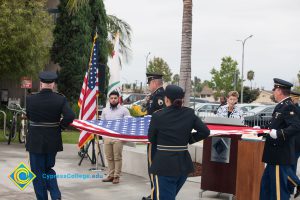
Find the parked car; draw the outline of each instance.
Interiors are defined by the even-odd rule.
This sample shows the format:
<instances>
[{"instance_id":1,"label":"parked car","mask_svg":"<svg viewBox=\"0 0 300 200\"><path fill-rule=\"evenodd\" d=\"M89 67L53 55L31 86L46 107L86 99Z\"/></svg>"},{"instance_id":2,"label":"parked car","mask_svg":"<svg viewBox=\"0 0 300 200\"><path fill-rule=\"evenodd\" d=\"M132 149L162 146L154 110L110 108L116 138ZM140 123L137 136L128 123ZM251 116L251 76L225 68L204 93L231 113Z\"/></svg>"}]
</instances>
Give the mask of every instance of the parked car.
<instances>
[{"instance_id":1,"label":"parked car","mask_svg":"<svg viewBox=\"0 0 300 200\"><path fill-rule=\"evenodd\" d=\"M143 104L144 102L143 98L142 100L140 100L133 102L134 103L124 105L124 107L128 108L132 108L132 106L137 105L138 106L142 106L142 102Z\"/></svg>"},{"instance_id":2,"label":"parked car","mask_svg":"<svg viewBox=\"0 0 300 200\"><path fill-rule=\"evenodd\" d=\"M189 107L193 108L196 107L196 104L201 103L211 103L211 102L205 99L202 99L197 97L193 98L195 97L190 97L190 100Z\"/></svg>"},{"instance_id":3,"label":"parked car","mask_svg":"<svg viewBox=\"0 0 300 200\"><path fill-rule=\"evenodd\" d=\"M214 111L218 108L219 104L215 103L199 103L195 104L195 114L200 117L211 116L215 116ZM194 105L191 105L193 106L189 106L192 108L194 108Z\"/></svg>"},{"instance_id":4,"label":"parked car","mask_svg":"<svg viewBox=\"0 0 300 200\"><path fill-rule=\"evenodd\" d=\"M263 107L266 105L260 104L254 104L245 103L241 104L236 104L236 106L240 108L244 113L246 113L251 110L257 107Z\"/></svg>"},{"instance_id":5,"label":"parked car","mask_svg":"<svg viewBox=\"0 0 300 200\"><path fill-rule=\"evenodd\" d=\"M244 117L244 121L245 125L253 127L254 126L256 126L267 127L272 117L272 114L274 110L275 106L276 105L267 105L265 106L260 106L248 111Z\"/></svg>"},{"instance_id":6,"label":"parked car","mask_svg":"<svg viewBox=\"0 0 300 200\"><path fill-rule=\"evenodd\" d=\"M147 95L148 94L135 93L131 93L129 94L122 94L123 104L124 105L132 104L133 103L139 100L143 100Z\"/></svg>"},{"instance_id":7,"label":"parked car","mask_svg":"<svg viewBox=\"0 0 300 200\"><path fill-rule=\"evenodd\" d=\"M208 101L208 100L196 97L190 97L190 102L203 103L210 103L210 101Z\"/></svg>"}]
</instances>

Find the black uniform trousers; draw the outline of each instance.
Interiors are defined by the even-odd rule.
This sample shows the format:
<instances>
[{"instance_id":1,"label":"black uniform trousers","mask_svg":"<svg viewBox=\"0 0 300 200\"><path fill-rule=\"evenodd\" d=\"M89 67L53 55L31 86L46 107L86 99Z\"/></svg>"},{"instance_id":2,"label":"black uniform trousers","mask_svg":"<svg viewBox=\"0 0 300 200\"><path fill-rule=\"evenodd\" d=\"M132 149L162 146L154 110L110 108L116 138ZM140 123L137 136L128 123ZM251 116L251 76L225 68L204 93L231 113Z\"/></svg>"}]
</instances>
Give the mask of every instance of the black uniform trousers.
<instances>
[{"instance_id":1,"label":"black uniform trousers","mask_svg":"<svg viewBox=\"0 0 300 200\"><path fill-rule=\"evenodd\" d=\"M31 153L30 151L30 162L31 170L36 176L37 177L33 180L33 184L37 199L38 200L48 200L48 198L47 189L50 193L50 195L52 200L56 200L61 198L61 193L58 187L57 181L56 178L56 173L52 168L54 167L55 163L56 153L46 153L42 154L36 153Z\"/></svg>"}]
</instances>

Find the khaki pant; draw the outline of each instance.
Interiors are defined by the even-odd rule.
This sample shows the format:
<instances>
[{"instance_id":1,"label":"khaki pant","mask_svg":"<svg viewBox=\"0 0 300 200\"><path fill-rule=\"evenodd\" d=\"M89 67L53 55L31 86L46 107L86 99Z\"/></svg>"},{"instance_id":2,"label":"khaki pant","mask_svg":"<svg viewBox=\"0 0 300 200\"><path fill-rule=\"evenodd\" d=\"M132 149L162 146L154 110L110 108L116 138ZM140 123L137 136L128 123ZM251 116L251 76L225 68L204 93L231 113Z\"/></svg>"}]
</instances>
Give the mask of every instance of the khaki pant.
<instances>
[{"instance_id":1,"label":"khaki pant","mask_svg":"<svg viewBox=\"0 0 300 200\"><path fill-rule=\"evenodd\" d=\"M122 141L108 138L104 138L104 149L107 161L108 161L109 175L111 177L119 177L121 172L122 164L122 155L123 143Z\"/></svg>"}]
</instances>

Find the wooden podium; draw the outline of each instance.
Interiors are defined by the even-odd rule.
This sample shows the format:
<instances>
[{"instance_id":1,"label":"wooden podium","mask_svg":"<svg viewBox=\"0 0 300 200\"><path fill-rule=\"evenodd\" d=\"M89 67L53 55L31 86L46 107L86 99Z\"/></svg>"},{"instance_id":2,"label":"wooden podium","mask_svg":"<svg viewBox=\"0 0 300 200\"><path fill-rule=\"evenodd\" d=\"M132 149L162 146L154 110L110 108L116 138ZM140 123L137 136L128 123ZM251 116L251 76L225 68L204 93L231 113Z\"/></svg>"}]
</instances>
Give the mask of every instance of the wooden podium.
<instances>
[{"instance_id":1,"label":"wooden podium","mask_svg":"<svg viewBox=\"0 0 300 200\"><path fill-rule=\"evenodd\" d=\"M201 189L204 190L213 191L223 193L227 193L235 195L237 200L258 200L260 191L260 183L264 168L264 164L261 160L264 146L264 142L260 141L253 141L241 140L241 135L228 135L222 136L210 137L204 140L203 149L202 174L201 183ZM225 156L223 155L219 161L218 156L213 154L222 154L223 150L225 152L227 147L229 151Z\"/></svg>"}]
</instances>

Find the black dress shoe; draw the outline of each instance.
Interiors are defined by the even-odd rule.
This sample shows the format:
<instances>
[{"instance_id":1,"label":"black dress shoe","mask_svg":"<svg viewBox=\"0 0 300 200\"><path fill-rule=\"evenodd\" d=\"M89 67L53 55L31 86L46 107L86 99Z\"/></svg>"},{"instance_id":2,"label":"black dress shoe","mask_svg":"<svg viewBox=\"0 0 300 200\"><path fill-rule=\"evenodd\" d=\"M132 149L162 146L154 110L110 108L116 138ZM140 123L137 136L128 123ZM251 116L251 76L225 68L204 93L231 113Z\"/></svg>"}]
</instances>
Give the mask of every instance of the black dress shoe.
<instances>
[{"instance_id":1,"label":"black dress shoe","mask_svg":"<svg viewBox=\"0 0 300 200\"><path fill-rule=\"evenodd\" d=\"M143 197L142 200L152 200L151 197L151 195L147 196L149 197Z\"/></svg>"},{"instance_id":2,"label":"black dress shoe","mask_svg":"<svg viewBox=\"0 0 300 200\"><path fill-rule=\"evenodd\" d=\"M295 196L294 194L294 198L297 198L300 194L300 186L297 186L297 190Z\"/></svg>"}]
</instances>

